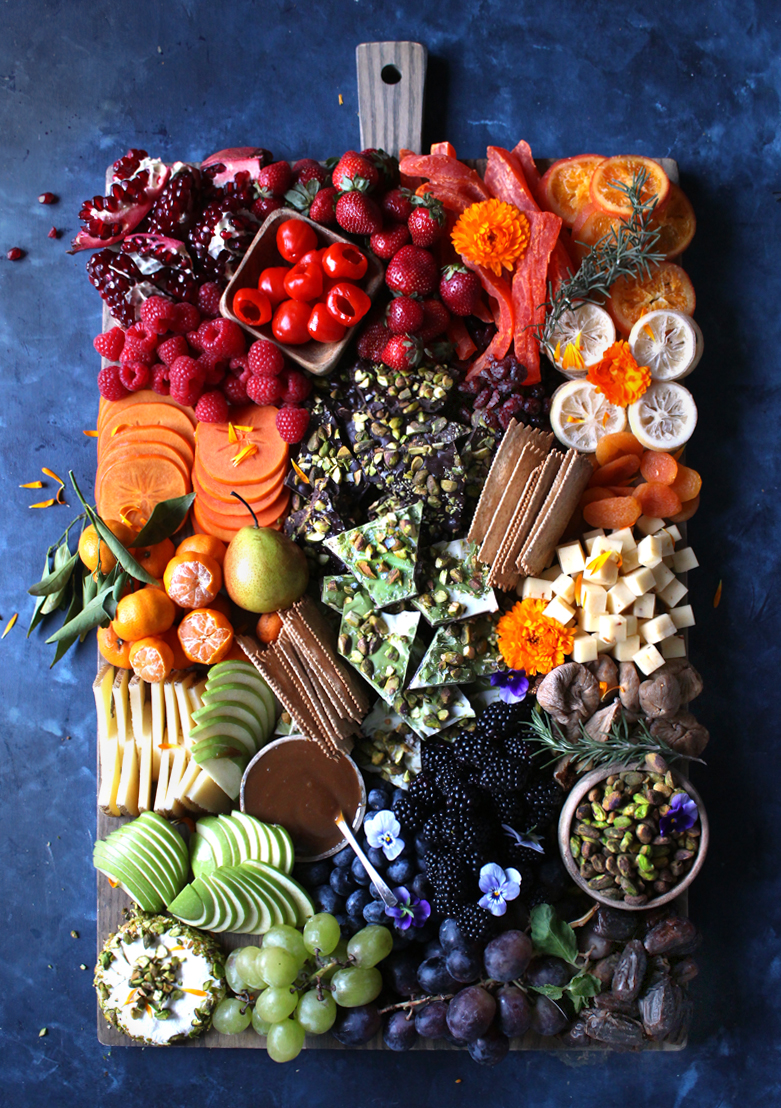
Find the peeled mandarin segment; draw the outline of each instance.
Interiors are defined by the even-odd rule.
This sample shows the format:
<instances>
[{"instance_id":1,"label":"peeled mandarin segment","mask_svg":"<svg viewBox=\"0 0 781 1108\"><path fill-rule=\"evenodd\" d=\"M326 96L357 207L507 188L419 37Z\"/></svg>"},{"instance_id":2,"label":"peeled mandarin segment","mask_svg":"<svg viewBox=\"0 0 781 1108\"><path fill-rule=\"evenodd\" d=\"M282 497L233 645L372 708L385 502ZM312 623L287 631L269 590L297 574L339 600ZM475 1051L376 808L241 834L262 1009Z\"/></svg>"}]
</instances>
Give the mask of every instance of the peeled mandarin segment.
<instances>
[{"instance_id":1,"label":"peeled mandarin segment","mask_svg":"<svg viewBox=\"0 0 781 1108\"><path fill-rule=\"evenodd\" d=\"M636 155L624 155L606 159L596 166L590 182L590 195L592 202L610 214L620 216L630 216L632 212L631 204L626 194L618 185L630 186L637 172L645 171L646 179L640 190L641 199L645 201L656 196L658 210L666 202L670 189L670 181L661 166L650 158Z\"/></svg>"},{"instance_id":2,"label":"peeled mandarin segment","mask_svg":"<svg viewBox=\"0 0 781 1108\"><path fill-rule=\"evenodd\" d=\"M682 503L686 503L699 495L702 485L702 479L699 473L695 470L683 465L678 465L676 478L671 484L671 488L679 497Z\"/></svg>"},{"instance_id":3,"label":"peeled mandarin segment","mask_svg":"<svg viewBox=\"0 0 781 1108\"><path fill-rule=\"evenodd\" d=\"M124 426L120 423L116 424L117 430L113 436L108 430L103 432L98 441L98 461L102 460L107 450L114 444L133 445L145 443L161 443L175 451L189 469L194 463L194 440L190 441L177 431L165 427L140 425Z\"/></svg>"},{"instance_id":4,"label":"peeled mandarin segment","mask_svg":"<svg viewBox=\"0 0 781 1108\"><path fill-rule=\"evenodd\" d=\"M184 652L191 661L211 665L221 660L230 649L233 642L233 630L228 620L222 613L207 609L196 609L184 617L179 626L177 633Z\"/></svg>"},{"instance_id":5,"label":"peeled mandarin segment","mask_svg":"<svg viewBox=\"0 0 781 1108\"><path fill-rule=\"evenodd\" d=\"M663 262L651 271L650 275L631 278L620 278L611 286L609 299L606 305L615 322L618 330L628 337L635 323L650 311L661 308L669 308L691 316L694 312L696 300L692 282L681 267L671 262Z\"/></svg>"},{"instance_id":6,"label":"peeled mandarin segment","mask_svg":"<svg viewBox=\"0 0 781 1108\"><path fill-rule=\"evenodd\" d=\"M218 563L207 555L195 553L183 553L172 558L165 569L164 580L165 589L170 598L182 608L193 609L206 607L218 594L222 584L222 572Z\"/></svg>"},{"instance_id":7,"label":"peeled mandarin segment","mask_svg":"<svg viewBox=\"0 0 781 1108\"><path fill-rule=\"evenodd\" d=\"M670 517L670 522L677 524L686 522L693 517L699 508L700 500L700 496L698 495L683 503L681 511L676 515Z\"/></svg>"},{"instance_id":8,"label":"peeled mandarin segment","mask_svg":"<svg viewBox=\"0 0 781 1108\"><path fill-rule=\"evenodd\" d=\"M580 506L584 507L589 504L594 502L611 498L611 493L608 489L599 487L586 488L580 499Z\"/></svg>"},{"instance_id":9,"label":"peeled mandarin segment","mask_svg":"<svg viewBox=\"0 0 781 1108\"><path fill-rule=\"evenodd\" d=\"M637 521L642 513L640 502L631 497L616 497L592 502L584 507L583 512L584 519L592 528L619 529L633 526Z\"/></svg>"},{"instance_id":10,"label":"peeled mandarin segment","mask_svg":"<svg viewBox=\"0 0 781 1108\"><path fill-rule=\"evenodd\" d=\"M569 158L561 159L553 163L540 180L540 186L546 198L549 210L560 216L565 225L571 227L580 211L590 200L590 184L594 171L599 164L606 160L603 155L585 154Z\"/></svg>"},{"instance_id":11,"label":"peeled mandarin segment","mask_svg":"<svg viewBox=\"0 0 781 1108\"><path fill-rule=\"evenodd\" d=\"M666 261L678 256L690 245L696 231L696 219L693 207L679 186L671 182L668 200L663 209L653 220L652 225L659 233L659 238L653 249L657 252L664 253Z\"/></svg>"},{"instance_id":12,"label":"peeled mandarin segment","mask_svg":"<svg viewBox=\"0 0 781 1108\"><path fill-rule=\"evenodd\" d=\"M253 430L240 432L238 442L230 442L229 424L199 422L196 433L196 455L203 469L211 478L236 487L259 482L277 473L287 462L288 446L280 437L276 427L277 408L270 406L259 406L252 404L236 410L232 421L235 426L250 426ZM243 446L250 444L257 446L257 452L247 457L237 466L232 462Z\"/></svg>"},{"instance_id":13,"label":"peeled mandarin segment","mask_svg":"<svg viewBox=\"0 0 781 1108\"><path fill-rule=\"evenodd\" d=\"M670 486L655 482L648 482L638 486L634 491L633 496L641 504L643 513L646 517L666 519L681 512L681 500Z\"/></svg>"},{"instance_id":14,"label":"peeled mandarin segment","mask_svg":"<svg viewBox=\"0 0 781 1108\"><path fill-rule=\"evenodd\" d=\"M617 457L595 471L589 482L590 487L605 486L622 483L635 475L640 468L640 459L633 453Z\"/></svg>"},{"instance_id":15,"label":"peeled mandarin segment","mask_svg":"<svg viewBox=\"0 0 781 1108\"><path fill-rule=\"evenodd\" d=\"M174 664L174 653L171 647L161 637L146 637L134 643L130 651L130 662L135 674L143 680L152 683L163 681L170 674Z\"/></svg>"},{"instance_id":16,"label":"peeled mandarin segment","mask_svg":"<svg viewBox=\"0 0 781 1108\"><path fill-rule=\"evenodd\" d=\"M648 482L655 482L667 485L673 485L678 472L678 465L675 459L667 452L646 451L640 462L640 471L644 479Z\"/></svg>"},{"instance_id":17,"label":"peeled mandarin segment","mask_svg":"<svg viewBox=\"0 0 781 1108\"><path fill-rule=\"evenodd\" d=\"M179 404L169 396L163 396L148 389L133 393L119 401L108 401L99 411L97 429L101 433L110 420L116 419L120 422L130 425L139 424L171 426L176 429L180 426L185 428L189 423L189 430L191 434L197 422L193 410Z\"/></svg>"},{"instance_id":18,"label":"peeled mandarin segment","mask_svg":"<svg viewBox=\"0 0 781 1108\"><path fill-rule=\"evenodd\" d=\"M148 456L118 460L105 470L96 486L96 501L99 514L104 517L123 515L133 524L143 525L151 516L155 506L163 500L182 496L190 492L190 481L183 476L180 468L168 459Z\"/></svg>"},{"instance_id":19,"label":"peeled mandarin segment","mask_svg":"<svg viewBox=\"0 0 781 1108\"><path fill-rule=\"evenodd\" d=\"M622 431L612 434L608 434L601 438L596 449L596 459L600 466L604 466L617 458L630 454L641 456L644 449L632 433L627 431Z\"/></svg>"}]
</instances>

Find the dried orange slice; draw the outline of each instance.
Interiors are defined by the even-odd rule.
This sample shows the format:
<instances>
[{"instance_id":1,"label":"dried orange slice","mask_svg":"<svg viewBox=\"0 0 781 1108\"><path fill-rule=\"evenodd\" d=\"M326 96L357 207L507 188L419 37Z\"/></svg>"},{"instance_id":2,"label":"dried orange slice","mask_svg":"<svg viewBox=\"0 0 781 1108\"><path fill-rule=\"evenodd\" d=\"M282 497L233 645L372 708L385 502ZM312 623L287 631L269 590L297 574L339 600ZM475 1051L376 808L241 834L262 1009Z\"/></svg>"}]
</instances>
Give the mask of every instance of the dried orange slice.
<instances>
[{"instance_id":1,"label":"dried orange slice","mask_svg":"<svg viewBox=\"0 0 781 1108\"><path fill-rule=\"evenodd\" d=\"M572 227L577 217L590 198L590 183L596 167L606 160L603 155L585 154L562 159L553 163L540 180L540 186L545 196L549 210L560 216L566 226Z\"/></svg>"},{"instance_id":2,"label":"dried orange slice","mask_svg":"<svg viewBox=\"0 0 781 1108\"><path fill-rule=\"evenodd\" d=\"M206 608L201 608L190 612L181 620L177 633L185 654L191 661L209 665L214 664L222 660L229 651L233 642L233 629L227 617L221 612Z\"/></svg>"},{"instance_id":3,"label":"dried orange slice","mask_svg":"<svg viewBox=\"0 0 781 1108\"><path fill-rule=\"evenodd\" d=\"M667 261L678 256L690 245L696 231L696 219L692 205L681 189L671 182L669 198L662 211L652 221L653 228L659 231L659 240L652 249L664 254Z\"/></svg>"},{"instance_id":4,"label":"dried orange slice","mask_svg":"<svg viewBox=\"0 0 781 1108\"><path fill-rule=\"evenodd\" d=\"M641 200L646 201L656 196L658 210L665 202L670 192L670 181L661 166L652 159L637 155L624 155L606 159L595 168L590 183L590 194L592 202L605 212L617 217L626 217L632 215L632 207L624 189L632 184L634 176L642 170L646 172L646 179L640 191Z\"/></svg>"},{"instance_id":5,"label":"dried orange slice","mask_svg":"<svg viewBox=\"0 0 781 1108\"><path fill-rule=\"evenodd\" d=\"M612 285L607 307L621 333L628 336L636 322L647 314L657 309L671 309L692 317L696 302L695 293L691 280L681 267L671 262L663 262L652 270L650 276L642 276L629 279L621 278Z\"/></svg>"},{"instance_id":6,"label":"dried orange slice","mask_svg":"<svg viewBox=\"0 0 781 1108\"><path fill-rule=\"evenodd\" d=\"M162 637L145 637L131 645L129 656L130 664L136 676L147 682L153 683L163 681L170 673L174 664L174 651Z\"/></svg>"},{"instance_id":7,"label":"dried orange slice","mask_svg":"<svg viewBox=\"0 0 781 1108\"><path fill-rule=\"evenodd\" d=\"M206 608L218 594L222 585L222 571L218 562L207 554L191 551L175 555L166 566L163 579L166 593L179 606L186 609Z\"/></svg>"}]
</instances>

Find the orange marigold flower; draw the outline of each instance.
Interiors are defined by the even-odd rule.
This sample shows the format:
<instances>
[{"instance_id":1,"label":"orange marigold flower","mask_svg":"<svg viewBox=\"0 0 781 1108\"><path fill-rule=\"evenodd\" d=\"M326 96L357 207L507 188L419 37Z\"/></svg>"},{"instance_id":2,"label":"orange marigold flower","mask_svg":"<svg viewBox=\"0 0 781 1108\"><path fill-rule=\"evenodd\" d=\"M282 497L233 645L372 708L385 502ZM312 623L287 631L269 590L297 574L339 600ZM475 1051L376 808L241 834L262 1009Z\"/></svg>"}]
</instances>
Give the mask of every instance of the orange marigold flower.
<instances>
[{"instance_id":1,"label":"orange marigold flower","mask_svg":"<svg viewBox=\"0 0 781 1108\"><path fill-rule=\"evenodd\" d=\"M524 669L527 675L547 674L555 667L564 663L565 656L572 652L575 630L567 628L553 618L543 615L546 601L528 598L519 602L499 619L497 626L499 650L509 669Z\"/></svg>"},{"instance_id":2,"label":"orange marigold flower","mask_svg":"<svg viewBox=\"0 0 781 1108\"><path fill-rule=\"evenodd\" d=\"M525 252L529 244L531 230L529 218L513 205L496 199L491 199L473 204L464 211L455 225L451 237L456 251L468 260L489 269L500 277L503 269L512 269L515 263Z\"/></svg>"},{"instance_id":3,"label":"orange marigold flower","mask_svg":"<svg viewBox=\"0 0 781 1108\"><path fill-rule=\"evenodd\" d=\"M649 368L638 366L627 341L618 341L607 349L602 359L588 369L587 378L612 405L624 407L637 401L645 392L651 384L651 374Z\"/></svg>"}]
</instances>

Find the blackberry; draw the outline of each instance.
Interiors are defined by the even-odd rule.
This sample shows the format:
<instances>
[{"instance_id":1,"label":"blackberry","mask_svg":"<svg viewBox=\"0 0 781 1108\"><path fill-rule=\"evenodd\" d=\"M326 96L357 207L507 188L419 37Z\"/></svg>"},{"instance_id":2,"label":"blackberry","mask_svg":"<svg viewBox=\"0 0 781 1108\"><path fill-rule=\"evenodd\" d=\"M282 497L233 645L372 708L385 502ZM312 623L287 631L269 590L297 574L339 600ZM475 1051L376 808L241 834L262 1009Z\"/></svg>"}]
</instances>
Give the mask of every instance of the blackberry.
<instances>
[{"instance_id":1,"label":"blackberry","mask_svg":"<svg viewBox=\"0 0 781 1108\"><path fill-rule=\"evenodd\" d=\"M508 841L505 851L505 857L507 864L519 869L523 867L527 868L542 861L545 856L529 847L521 846L516 843Z\"/></svg>"},{"instance_id":2,"label":"blackberry","mask_svg":"<svg viewBox=\"0 0 781 1108\"><path fill-rule=\"evenodd\" d=\"M478 718L476 729L477 734L495 742L502 741L507 733L515 730L523 715L523 708L521 703L515 703L495 702L483 711Z\"/></svg>"},{"instance_id":3,"label":"blackberry","mask_svg":"<svg viewBox=\"0 0 781 1108\"><path fill-rule=\"evenodd\" d=\"M429 848L444 847L449 841L448 831L451 825L446 822L447 816L443 813L436 813L427 819L423 826L423 834L429 844Z\"/></svg>"},{"instance_id":4,"label":"blackberry","mask_svg":"<svg viewBox=\"0 0 781 1108\"><path fill-rule=\"evenodd\" d=\"M504 743L504 747L507 757L512 760L531 768L534 764L533 760L536 749L533 743L523 739L519 734L510 734L505 737Z\"/></svg>"},{"instance_id":5,"label":"blackberry","mask_svg":"<svg viewBox=\"0 0 781 1108\"><path fill-rule=\"evenodd\" d=\"M469 872L476 876L479 874L481 868L485 865L488 860L484 851L477 847L472 846L461 851L460 855L462 863Z\"/></svg>"},{"instance_id":6,"label":"blackberry","mask_svg":"<svg viewBox=\"0 0 781 1108\"><path fill-rule=\"evenodd\" d=\"M455 917L463 937L474 942L487 942L496 931L496 925L493 917L476 903L468 903L459 909Z\"/></svg>"},{"instance_id":7,"label":"blackberry","mask_svg":"<svg viewBox=\"0 0 781 1108\"><path fill-rule=\"evenodd\" d=\"M414 833L423 825L424 819L423 813L417 800L403 792L393 801L393 812L405 831Z\"/></svg>"},{"instance_id":8,"label":"blackberry","mask_svg":"<svg viewBox=\"0 0 781 1108\"><path fill-rule=\"evenodd\" d=\"M421 745L421 761L423 769L434 773L436 780L436 771L453 767L453 755L451 749L447 745L433 741L424 741Z\"/></svg>"},{"instance_id":9,"label":"blackberry","mask_svg":"<svg viewBox=\"0 0 781 1108\"><path fill-rule=\"evenodd\" d=\"M474 878L455 852L451 852L443 856L441 863L429 879L434 891L434 901L435 909L439 914L452 915L459 906L465 903L473 891Z\"/></svg>"},{"instance_id":10,"label":"blackberry","mask_svg":"<svg viewBox=\"0 0 781 1108\"><path fill-rule=\"evenodd\" d=\"M438 767L432 771L435 783L440 792L446 797L457 789L460 783L459 777L453 764Z\"/></svg>"},{"instance_id":11,"label":"blackberry","mask_svg":"<svg viewBox=\"0 0 781 1108\"><path fill-rule=\"evenodd\" d=\"M441 917L446 917L454 916L464 903L464 899L450 889L439 888L435 887L433 892L432 907L435 914Z\"/></svg>"},{"instance_id":12,"label":"blackberry","mask_svg":"<svg viewBox=\"0 0 781 1108\"><path fill-rule=\"evenodd\" d=\"M501 824L507 824L520 833L526 825L527 821L526 807L523 798L516 794L500 793L491 798L492 811L497 821Z\"/></svg>"},{"instance_id":13,"label":"blackberry","mask_svg":"<svg viewBox=\"0 0 781 1108\"><path fill-rule=\"evenodd\" d=\"M460 763L475 767L481 767L496 754L495 746L490 740L476 731L465 734L458 738L453 746L456 758Z\"/></svg>"},{"instance_id":14,"label":"blackberry","mask_svg":"<svg viewBox=\"0 0 781 1108\"><path fill-rule=\"evenodd\" d=\"M473 785L458 782L455 788L450 791L447 797L446 803L448 811L455 815L461 821L466 822L470 820L474 821L485 809L485 803L483 795L479 789Z\"/></svg>"},{"instance_id":15,"label":"blackberry","mask_svg":"<svg viewBox=\"0 0 781 1108\"><path fill-rule=\"evenodd\" d=\"M442 795L431 773L421 772L411 781L407 794L417 801L419 808L428 818L442 803Z\"/></svg>"},{"instance_id":16,"label":"blackberry","mask_svg":"<svg viewBox=\"0 0 781 1108\"><path fill-rule=\"evenodd\" d=\"M530 821L538 827L546 826L551 822L562 804L563 796L561 788L553 781L540 782L524 792L524 798L529 809Z\"/></svg>"}]
</instances>

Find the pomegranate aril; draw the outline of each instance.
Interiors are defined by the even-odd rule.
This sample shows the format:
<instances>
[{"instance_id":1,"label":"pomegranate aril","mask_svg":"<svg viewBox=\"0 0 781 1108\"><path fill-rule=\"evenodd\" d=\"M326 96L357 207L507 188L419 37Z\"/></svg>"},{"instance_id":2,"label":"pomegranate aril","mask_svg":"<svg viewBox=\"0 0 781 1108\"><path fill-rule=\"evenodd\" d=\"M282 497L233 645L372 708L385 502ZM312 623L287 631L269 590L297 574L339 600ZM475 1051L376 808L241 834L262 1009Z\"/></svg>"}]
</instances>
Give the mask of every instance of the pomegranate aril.
<instances>
[{"instance_id":1,"label":"pomegranate aril","mask_svg":"<svg viewBox=\"0 0 781 1108\"><path fill-rule=\"evenodd\" d=\"M18 247L13 247L7 252L7 256L8 260L13 261L17 261L22 259L25 255L25 251Z\"/></svg>"},{"instance_id":2,"label":"pomegranate aril","mask_svg":"<svg viewBox=\"0 0 781 1108\"><path fill-rule=\"evenodd\" d=\"M58 198L54 193L48 191L38 195L38 203L46 205L51 205L57 202Z\"/></svg>"},{"instance_id":3,"label":"pomegranate aril","mask_svg":"<svg viewBox=\"0 0 781 1108\"><path fill-rule=\"evenodd\" d=\"M61 232L54 226L50 228L50 229L47 235L48 238L53 239L59 239Z\"/></svg>"}]
</instances>

